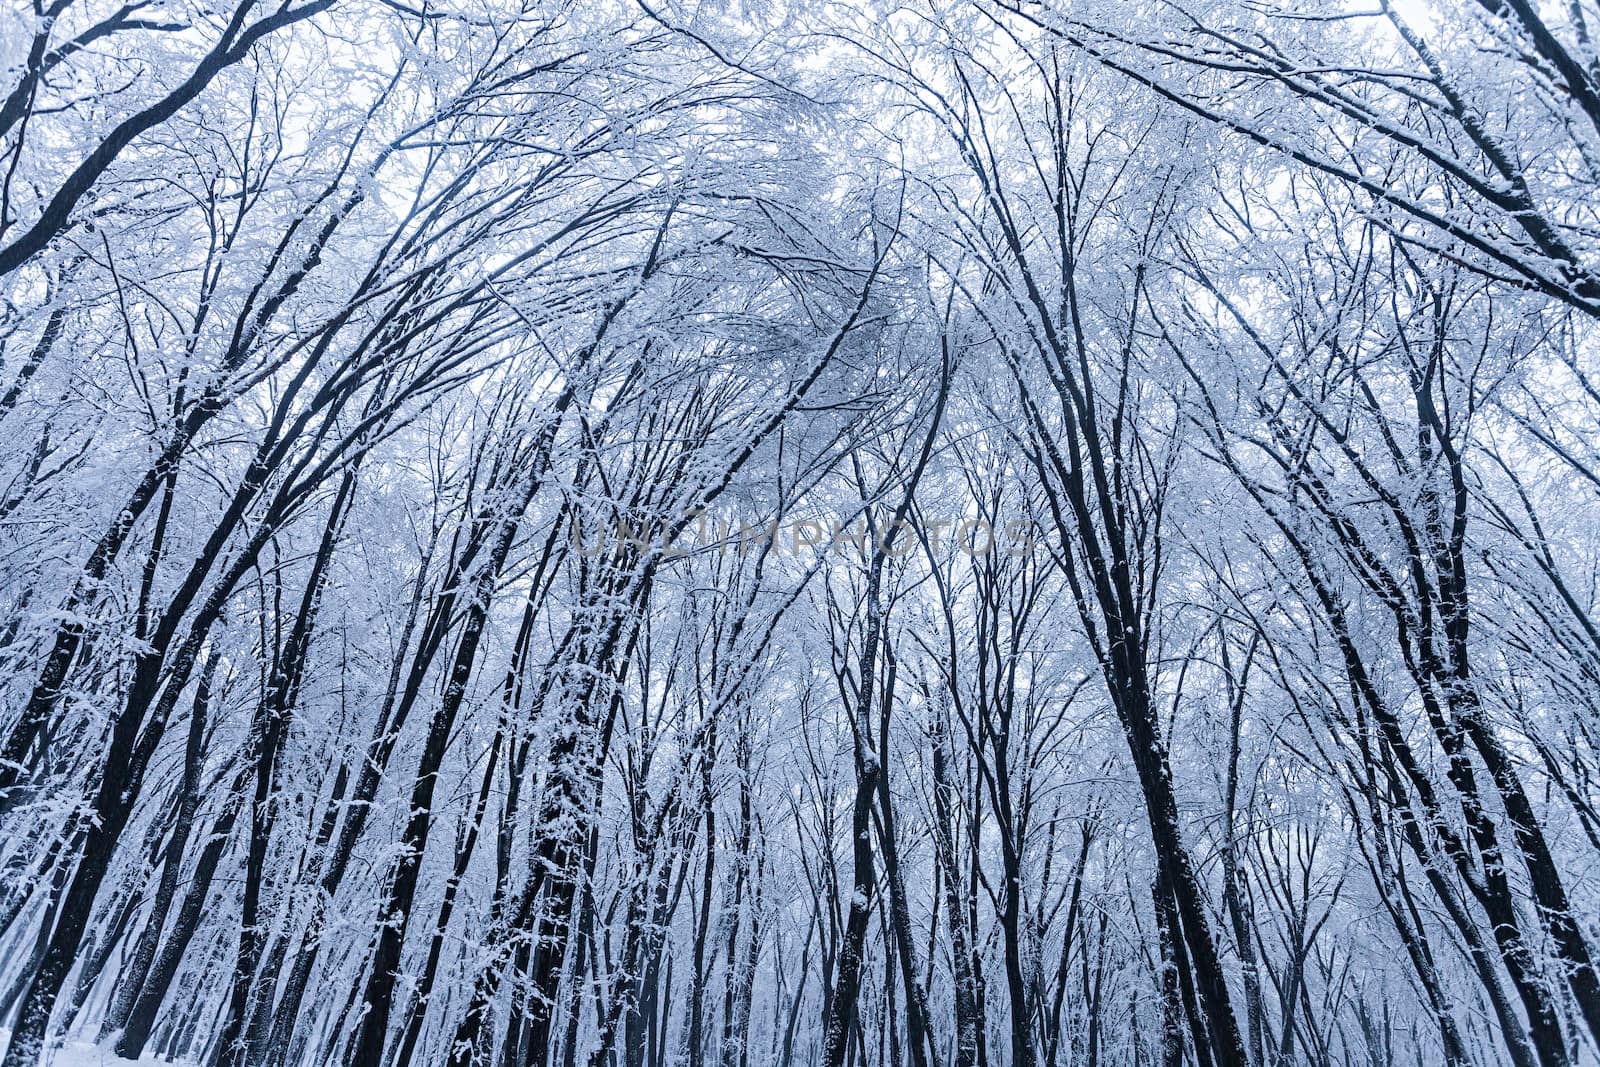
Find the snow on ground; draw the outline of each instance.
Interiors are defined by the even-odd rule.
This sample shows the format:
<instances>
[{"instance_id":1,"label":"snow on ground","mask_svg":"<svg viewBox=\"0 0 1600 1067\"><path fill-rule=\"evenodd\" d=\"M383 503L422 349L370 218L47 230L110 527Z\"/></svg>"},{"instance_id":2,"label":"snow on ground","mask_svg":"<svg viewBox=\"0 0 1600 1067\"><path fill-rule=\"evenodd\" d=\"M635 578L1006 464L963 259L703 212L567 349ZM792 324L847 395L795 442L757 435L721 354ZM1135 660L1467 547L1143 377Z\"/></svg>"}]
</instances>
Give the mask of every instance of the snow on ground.
<instances>
[{"instance_id":1,"label":"snow on ground","mask_svg":"<svg viewBox=\"0 0 1600 1067\"><path fill-rule=\"evenodd\" d=\"M175 1067L170 1062L151 1056L145 1056L136 1061L117 1056L110 1049L102 1048L84 1040L70 1040L47 1057L43 1067ZM9 1046L10 1030L0 1029L0 1051Z\"/></svg>"},{"instance_id":2,"label":"snow on ground","mask_svg":"<svg viewBox=\"0 0 1600 1067\"><path fill-rule=\"evenodd\" d=\"M147 1055L136 1061L125 1059L116 1055L111 1051L84 1041L69 1041L48 1059L48 1067L136 1067L168 1067L167 1062Z\"/></svg>"}]
</instances>

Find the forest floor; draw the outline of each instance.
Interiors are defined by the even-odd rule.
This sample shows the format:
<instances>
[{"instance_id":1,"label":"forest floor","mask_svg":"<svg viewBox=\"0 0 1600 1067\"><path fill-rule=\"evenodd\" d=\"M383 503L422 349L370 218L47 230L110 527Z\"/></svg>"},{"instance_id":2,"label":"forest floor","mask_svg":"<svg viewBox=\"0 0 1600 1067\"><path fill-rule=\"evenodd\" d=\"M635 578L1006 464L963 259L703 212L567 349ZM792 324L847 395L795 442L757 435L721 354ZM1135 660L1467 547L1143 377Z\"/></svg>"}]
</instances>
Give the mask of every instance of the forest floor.
<instances>
[{"instance_id":1,"label":"forest floor","mask_svg":"<svg viewBox=\"0 0 1600 1067\"><path fill-rule=\"evenodd\" d=\"M49 1067L175 1067L170 1062L151 1056L145 1056L136 1061L119 1057L109 1050L83 1040L69 1040L49 1057L46 1063ZM8 1047L11 1035L9 1029L0 1029L0 1050Z\"/></svg>"}]
</instances>

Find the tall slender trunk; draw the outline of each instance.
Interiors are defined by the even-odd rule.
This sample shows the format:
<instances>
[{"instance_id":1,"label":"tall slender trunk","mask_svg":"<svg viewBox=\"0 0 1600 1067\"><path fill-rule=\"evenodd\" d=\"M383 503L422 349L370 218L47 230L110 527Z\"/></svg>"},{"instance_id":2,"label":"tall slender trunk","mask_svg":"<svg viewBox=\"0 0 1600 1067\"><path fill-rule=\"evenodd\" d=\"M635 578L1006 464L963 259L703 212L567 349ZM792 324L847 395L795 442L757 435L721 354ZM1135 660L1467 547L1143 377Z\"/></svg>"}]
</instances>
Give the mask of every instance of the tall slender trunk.
<instances>
[{"instance_id":1,"label":"tall slender trunk","mask_svg":"<svg viewBox=\"0 0 1600 1067\"><path fill-rule=\"evenodd\" d=\"M946 897L945 904L946 921L951 942L951 957L953 974L956 1036L954 1067L976 1067L979 1047L983 1037L979 1015L977 983L972 969L971 935L966 920L968 910L961 898L961 875L956 859L951 798L957 795L948 773L948 741L942 713L935 712L930 732L935 822L933 837Z\"/></svg>"},{"instance_id":2,"label":"tall slender trunk","mask_svg":"<svg viewBox=\"0 0 1600 1067\"><path fill-rule=\"evenodd\" d=\"M243 763L221 793L225 798L222 810L211 827L169 932L154 958L145 981L139 986L115 1047L116 1055L136 1060L142 1056L170 987L180 967L188 946L198 928L217 868L229 844L235 822L244 805L244 786L248 779L249 765Z\"/></svg>"},{"instance_id":3,"label":"tall slender trunk","mask_svg":"<svg viewBox=\"0 0 1600 1067\"><path fill-rule=\"evenodd\" d=\"M106 1042L126 1027L149 976L176 893L189 839L201 798L200 787L205 755L204 746L217 658L213 650L207 656L200 673L190 714L179 805L164 854L162 871L142 929L128 960L118 977L117 986L103 1020L100 1032L101 1041Z\"/></svg>"},{"instance_id":4,"label":"tall slender trunk","mask_svg":"<svg viewBox=\"0 0 1600 1067\"><path fill-rule=\"evenodd\" d=\"M354 1062L379 1064L383 1059L401 950L410 919L422 861L433 821L433 797L455 721L473 672L488 615L493 588L513 544L521 518L540 482L533 476L515 494L507 519L503 520L483 569L473 579L473 587L444 694L430 724L408 807L411 814L402 837L404 851L387 883L380 911L382 922L362 1001L365 1007L351 1052Z\"/></svg>"}]
</instances>

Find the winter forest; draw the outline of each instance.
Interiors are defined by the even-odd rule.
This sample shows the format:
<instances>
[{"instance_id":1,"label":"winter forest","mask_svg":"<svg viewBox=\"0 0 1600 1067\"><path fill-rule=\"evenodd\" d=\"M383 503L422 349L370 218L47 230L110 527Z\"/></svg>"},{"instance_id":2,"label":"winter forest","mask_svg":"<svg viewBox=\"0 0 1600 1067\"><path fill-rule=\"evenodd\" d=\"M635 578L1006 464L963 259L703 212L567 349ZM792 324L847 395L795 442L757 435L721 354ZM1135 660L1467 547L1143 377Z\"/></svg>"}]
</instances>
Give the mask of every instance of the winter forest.
<instances>
[{"instance_id":1,"label":"winter forest","mask_svg":"<svg viewBox=\"0 0 1600 1067\"><path fill-rule=\"evenodd\" d=\"M0 0L0 1038L4 1067L177 1063L194 1067L1564 1067L1600 1061L1600 2L1579 0Z\"/></svg>"}]
</instances>

